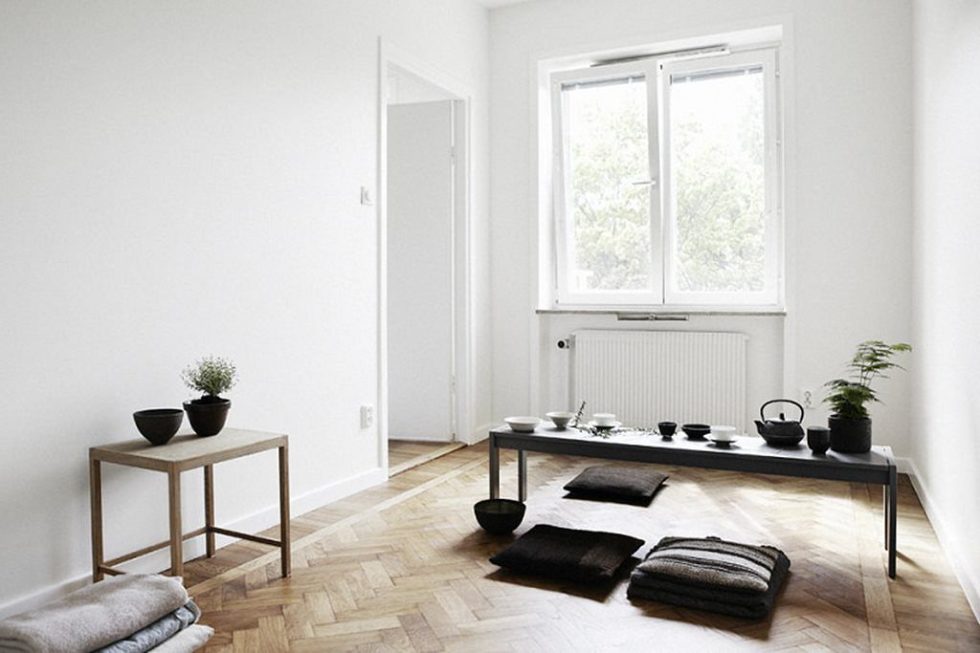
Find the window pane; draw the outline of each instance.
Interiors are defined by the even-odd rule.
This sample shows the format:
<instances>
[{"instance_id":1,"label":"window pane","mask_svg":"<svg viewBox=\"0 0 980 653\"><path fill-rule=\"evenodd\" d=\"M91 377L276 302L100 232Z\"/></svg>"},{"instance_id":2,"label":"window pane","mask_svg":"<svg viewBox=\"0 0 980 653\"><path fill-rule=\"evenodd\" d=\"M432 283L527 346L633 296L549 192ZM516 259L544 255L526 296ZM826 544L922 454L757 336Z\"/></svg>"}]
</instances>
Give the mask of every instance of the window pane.
<instances>
[{"instance_id":1,"label":"window pane","mask_svg":"<svg viewBox=\"0 0 980 653\"><path fill-rule=\"evenodd\" d=\"M766 263L764 79L760 65L734 71L716 71L686 75L672 74L669 101L671 160L673 254L670 287L676 292L757 292L766 290Z\"/></svg>"},{"instance_id":2,"label":"window pane","mask_svg":"<svg viewBox=\"0 0 980 653\"><path fill-rule=\"evenodd\" d=\"M650 187L644 184L649 178L646 84L642 77L608 82L573 85L562 88L565 126L566 181L567 257L567 286L572 293L608 290L650 291L651 285Z\"/></svg>"}]
</instances>

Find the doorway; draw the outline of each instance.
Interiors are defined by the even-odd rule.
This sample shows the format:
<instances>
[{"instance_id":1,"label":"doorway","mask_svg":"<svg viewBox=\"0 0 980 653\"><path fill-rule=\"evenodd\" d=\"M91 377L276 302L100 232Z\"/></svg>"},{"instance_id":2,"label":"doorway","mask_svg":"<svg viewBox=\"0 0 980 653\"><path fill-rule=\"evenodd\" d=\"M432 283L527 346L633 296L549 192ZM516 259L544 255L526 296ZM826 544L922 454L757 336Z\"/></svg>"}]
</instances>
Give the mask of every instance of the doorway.
<instances>
[{"instance_id":1,"label":"doorway","mask_svg":"<svg viewBox=\"0 0 980 653\"><path fill-rule=\"evenodd\" d=\"M391 476L463 446L457 441L461 420L459 371L464 366L459 339L464 311L460 310L460 299L466 300L460 281L465 275L465 263L459 256L467 217L466 150L466 99L417 72L387 60L383 71L385 124L382 153L384 165L385 251L384 281L386 288L384 331L386 359L387 401L382 408L386 447L383 456Z\"/></svg>"}]
</instances>

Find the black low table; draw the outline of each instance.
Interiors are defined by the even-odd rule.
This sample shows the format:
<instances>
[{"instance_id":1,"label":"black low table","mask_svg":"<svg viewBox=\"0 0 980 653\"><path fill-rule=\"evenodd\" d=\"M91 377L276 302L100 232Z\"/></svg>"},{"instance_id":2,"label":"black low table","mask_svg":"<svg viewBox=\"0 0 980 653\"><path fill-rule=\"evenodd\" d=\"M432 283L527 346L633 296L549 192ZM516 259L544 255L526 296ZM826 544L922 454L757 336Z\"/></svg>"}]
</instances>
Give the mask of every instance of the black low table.
<instances>
[{"instance_id":1,"label":"black low table","mask_svg":"<svg viewBox=\"0 0 980 653\"><path fill-rule=\"evenodd\" d=\"M585 434L573 429L559 431L551 427L540 426L532 433L519 433L505 426L490 430L489 436L489 484L490 498L499 498L499 449L516 449L518 453L519 500L525 501L527 496L527 451L736 471L884 485L884 520L885 546L888 551L888 576L896 578L897 473L890 447L873 447L870 452L862 454L845 454L829 451L824 455L815 455L803 444L787 448L772 448L759 437L742 436L730 447L720 447L705 440L689 440L682 434L675 435L672 440L663 440L660 436L635 432L615 433L606 438Z\"/></svg>"}]
</instances>

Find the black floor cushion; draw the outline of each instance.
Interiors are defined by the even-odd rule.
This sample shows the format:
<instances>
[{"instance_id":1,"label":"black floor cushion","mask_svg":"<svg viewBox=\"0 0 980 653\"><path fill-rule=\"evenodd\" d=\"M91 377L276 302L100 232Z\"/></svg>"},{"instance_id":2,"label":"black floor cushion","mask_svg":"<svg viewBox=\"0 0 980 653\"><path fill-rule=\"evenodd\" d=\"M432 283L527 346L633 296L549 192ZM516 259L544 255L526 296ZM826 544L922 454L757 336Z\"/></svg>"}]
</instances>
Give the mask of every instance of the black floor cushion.
<instances>
[{"instance_id":1,"label":"black floor cushion","mask_svg":"<svg viewBox=\"0 0 980 653\"><path fill-rule=\"evenodd\" d=\"M668 476L647 466L606 465L588 467L563 487L574 498L581 498L603 500L640 505L649 505L657 491Z\"/></svg>"},{"instance_id":2,"label":"black floor cushion","mask_svg":"<svg viewBox=\"0 0 980 653\"><path fill-rule=\"evenodd\" d=\"M625 535L613 533L570 529L547 525L536 525L504 550L489 559L491 563L522 573L545 576L585 583L603 583L613 578L616 572L644 542L639 539Z\"/></svg>"},{"instance_id":3,"label":"black floor cushion","mask_svg":"<svg viewBox=\"0 0 980 653\"><path fill-rule=\"evenodd\" d=\"M658 543L632 573L628 593L629 598L644 598L682 606L748 618L763 618L771 611L774 600L789 570L790 562L783 552L771 546L757 546L725 541L718 538L689 538L665 537Z\"/></svg>"}]
</instances>

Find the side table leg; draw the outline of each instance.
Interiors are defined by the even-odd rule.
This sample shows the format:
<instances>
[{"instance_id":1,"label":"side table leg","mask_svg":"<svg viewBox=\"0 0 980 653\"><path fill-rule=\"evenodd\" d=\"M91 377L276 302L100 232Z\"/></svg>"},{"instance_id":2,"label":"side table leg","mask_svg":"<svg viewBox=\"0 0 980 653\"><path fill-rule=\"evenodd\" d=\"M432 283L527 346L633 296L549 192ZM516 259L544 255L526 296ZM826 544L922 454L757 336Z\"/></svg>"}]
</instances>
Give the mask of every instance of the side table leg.
<instances>
[{"instance_id":1,"label":"side table leg","mask_svg":"<svg viewBox=\"0 0 980 653\"><path fill-rule=\"evenodd\" d=\"M889 469L889 477L888 506L887 516L888 522L888 576L893 579L896 577L897 555L897 470L893 463Z\"/></svg>"},{"instance_id":2,"label":"side table leg","mask_svg":"<svg viewBox=\"0 0 980 653\"><path fill-rule=\"evenodd\" d=\"M93 582L98 582L105 578L101 568L104 561L103 556L103 534L102 501L101 462L95 459L90 459L90 487L92 558L93 572Z\"/></svg>"},{"instance_id":3,"label":"side table leg","mask_svg":"<svg viewBox=\"0 0 980 653\"><path fill-rule=\"evenodd\" d=\"M519 501L525 502L527 497L527 452L521 448L518 452L518 467Z\"/></svg>"},{"instance_id":4,"label":"side table leg","mask_svg":"<svg viewBox=\"0 0 980 653\"><path fill-rule=\"evenodd\" d=\"M168 474L169 514L170 534L171 576L182 576L183 572L181 508L180 472L176 469L171 469Z\"/></svg>"},{"instance_id":5,"label":"side table leg","mask_svg":"<svg viewBox=\"0 0 980 653\"><path fill-rule=\"evenodd\" d=\"M204 473L204 498L206 537L206 554L208 558L213 557L215 550L215 534L211 529L215 526L214 512L213 465L206 465L203 467Z\"/></svg>"},{"instance_id":6,"label":"side table leg","mask_svg":"<svg viewBox=\"0 0 980 653\"><path fill-rule=\"evenodd\" d=\"M280 537L281 559L281 571L283 577L289 577L291 573L291 554L289 490L288 455L288 445L283 445L278 449L279 465L279 488L280 510Z\"/></svg>"},{"instance_id":7,"label":"side table leg","mask_svg":"<svg viewBox=\"0 0 980 653\"><path fill-rule=\"evenodd\" d=\"M489 499L495 499L499 497L499 450L497 446L495 436L491 434L489 440Z\"/></svg>"}]
</instances>

